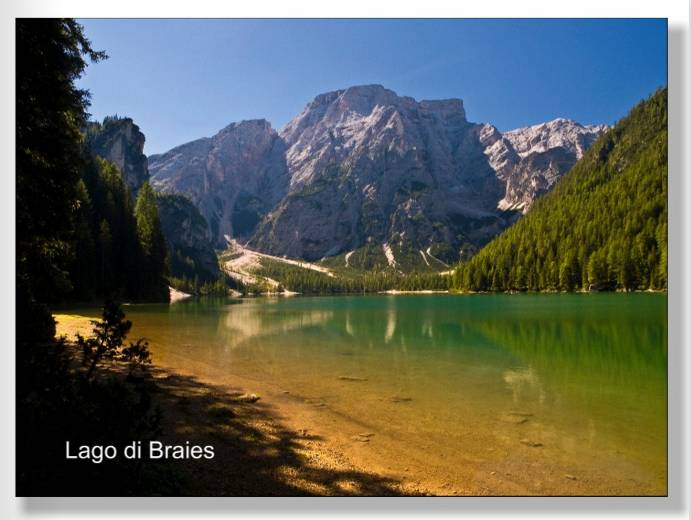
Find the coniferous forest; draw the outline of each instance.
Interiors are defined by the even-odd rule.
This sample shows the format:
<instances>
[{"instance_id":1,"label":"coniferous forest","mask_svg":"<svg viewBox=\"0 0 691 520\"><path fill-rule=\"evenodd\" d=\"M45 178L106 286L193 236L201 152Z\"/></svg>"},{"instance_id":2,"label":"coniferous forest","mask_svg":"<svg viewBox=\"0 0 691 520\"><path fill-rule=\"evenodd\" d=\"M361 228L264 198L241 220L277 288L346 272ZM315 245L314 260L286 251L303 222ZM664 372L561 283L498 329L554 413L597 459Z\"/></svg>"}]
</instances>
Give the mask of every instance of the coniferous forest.
<instances>
[{"instance_id":1,"label":"coniferous forest","mask_svg":"<svg viewBox=\"0 0 691 520\"><path fill-rule=\"evenodd\" d=\"M74 235L75 239L69 275L72 286L67 298L90 301L101 297L113 297L121 299L145 301L168 301L168 285L164 277L166 273L166 246L161 229L155 196L147 182L140 190L137 199L133 200L120 172L115 165L99 157L90 157L86 151L83 158L82 175L78 185Z\"/></svg>"},{"instance_id":2,"label":"coniferous forest","mask_svg":"<svg viewBox=\"0 0 691 520\"><path fill-rule=\"evenodd\" d=\"M145 301L167 301L166 251L153 191L141 189L136 200L130 193L117 167L101 158L92 156L88 148L88 114L89 92L76 88L74 82L83 72L87 64L85 58L97 61L107 58L105 53L93 51L74 20L38 20L17 23L17 227L20 231L17 242L18 282L26 297L46 303L65 301L95 301L110 298Z\"/></svg>"},{"instance_id":3,"label":"coniferous forest","mask_svg":"<svg viewBox=\"0 0 691 520\"><path fill-rule=\"evenodd\" d=\"M459 290L486 291L664 290L667 286L667 88L658 91L632 109L630 113L595 143L549 194L538 200L528 214L481 250L476 256L458 266L452 277L452 287Z\"/></svg>"}]
</instances>

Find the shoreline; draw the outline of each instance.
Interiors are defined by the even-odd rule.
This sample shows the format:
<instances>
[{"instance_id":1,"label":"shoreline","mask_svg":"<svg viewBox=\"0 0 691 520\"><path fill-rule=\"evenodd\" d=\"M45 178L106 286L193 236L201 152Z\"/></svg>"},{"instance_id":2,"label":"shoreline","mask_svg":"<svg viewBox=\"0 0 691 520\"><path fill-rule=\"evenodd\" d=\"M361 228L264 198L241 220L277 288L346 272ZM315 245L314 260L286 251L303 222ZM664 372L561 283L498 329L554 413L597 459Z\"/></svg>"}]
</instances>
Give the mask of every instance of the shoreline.
<instances>
[{"instance_id":1,"label":"shoreline","mask_svg":"<svg viewBox=\"0 0 691 520\"><path fill-rule=\"evenodd\" d=\"M184 460L182 470L189 473L195 483L194 495L225 496L420 496L439 494L402 475L363 462L343 448L343 438L335 439L332 432L322 427L322 418L303 398L278 390L270 391L268 387L234 375L231 384L221 383L199 374L198 370L189 370L158 362L154 351L154 360L148 372L158 389L154 401L163 413L163 443L214 445L216 455L213 460ZM57 324L57 337L65 335L70 343L77 333L89 335L92 317L70 314L54 314ZM368 444L370 433L349 431L344 438L349 440L360 435L365 442L356 442L356 449ZM105 373L118 369L104 362Z\"/></svg>"},{"instance_id":2,"label":"shoreline","mask_svg":"<svg viewBox=\"0 0 691 520\"><path fill-rule=\"evenodd\" d=\"M398 295L413 294L448 294L451 292L448 290L401 290L391 289L393 290L379 291L378 294Z\"/></svg>"},{"instance_id":3,"label":"shoreline","mask_svg":"<svg viewBox=\"0 0 691 520\"><path fill-rule=\"evenodd\" d=\"M192 297L192 295L190 294L174 288L171 286L169 286L169 303L174 303Z\"/></svg>"}]
</instances>

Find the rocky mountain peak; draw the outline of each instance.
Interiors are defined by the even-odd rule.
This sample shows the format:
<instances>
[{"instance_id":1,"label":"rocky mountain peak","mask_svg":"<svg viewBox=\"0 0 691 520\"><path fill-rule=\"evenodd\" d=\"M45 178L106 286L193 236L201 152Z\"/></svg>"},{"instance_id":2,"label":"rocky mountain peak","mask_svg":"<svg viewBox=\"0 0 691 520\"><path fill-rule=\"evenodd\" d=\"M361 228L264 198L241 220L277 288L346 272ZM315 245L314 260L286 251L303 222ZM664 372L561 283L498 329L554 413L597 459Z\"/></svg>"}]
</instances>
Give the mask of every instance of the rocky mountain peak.
<instances>
[{"instance_id":1,"label":"rocky mountain peak","mask_svg":"<svg viewBox=\"0 0 691 520\"><path fill-rule=\"evenodd\" d=\"M149 178L147 167L147 158L143 152L145 141L145 136L131 118L124 118L116 116L111 116L104 119L102 123L94 122L89 123L87 130L87 146L92 154L103 158L115 164L120 171L131 193L135 199L139 189Z\"/></svg>"},{"instance_id":2,"label":"rocky mountain peak","mask_svg":"<svg viewBox=\"0 0 691 520\"><path fill-rule=\"evenodd\" d=\"M451 99L439 100L423 100L419 102L419 107L423 110L436 114L443 117L455 116L465 120L466 116L462 99L452 98Z\"/></svg>"},{"instance_id":3,"label":"rocky mountain peak","mask_svg":"<svg viewBox=\"0 0 691 520\"><path fill-rule=\"evenodd\" d=\"M558 118L547 122L506 132L500 137L488 138L485 152L498 175L506 181L506 195L497 203L500 210L519 210L523 213L527 212L535 199L550 190L562 175L567 172L594 142L608 129L608 125L583 125L570 119Z\"/></svg>"},{"instance_id":4,"label":"rocky mountain peak","mask_svg":"<svg viewBox=\"0 0 691 520\"><path fill-rule=\"evenodd\" d=\"M277 133L273 129L270 122L265 119L261 118L259 119L243 120L239 122L235 122L231 123L219 131L217 135L219 135L237 132L250 134L255 133Z\"/></svg>"},{"instance_id":5,"label":"rocky mountain peak","mask_svg":"<svg viewBox=\"0 0 691 520\"><path fill-rule=\"evenodd\" d=\"M525 157L532 153L541 153L553 148L561 147L574 154L578 160L591 144L607 129L607 125L591 125L585 126L572 120L562 118L558 118L547 122L506 132L504 134L511 143L516 151L521 157Z\"/></svg>"},{"instance_id":6,"label":"rocky mountain peak","mask_svg":"<svg viewBox=\"0 0 691 520\"><path fill-rule=\"evenodd\" d=\"M252 163L264 154L266 150L272 147L278 135L269 122L264 119L256 119L252 120L246 120L228 125L211 138L214 147L218 153L217 159L222 161L225 170L241 168L248 162Z\"/></svg>"},{"instance_id":7,"label":"rocky mountain peak","mask_svg":"<svg viewBox=\"0 0 691 520\"><path fill-rule=\"evenodd\" d=\"M379 115L405 112L415 110L444 118L455 117L465 121L465 113L462 100L458 99L436 100L424 100L417 102L413 97L401 96L381 85L380 84L355 86L318 95L309 103L301 113L284 127L280 133L289 145L293 144L296 135L304 128L322 122L329 125L347 125L355 121L359 121Z\"/></svg>"},{"instance_id":8,"label":"rocky mountain peak","mask_svg":"<svg viewBox=\"0 0 691 520\"><path fill-rule=\"evenodd\" d=\"M287 179L285 167L285 148L278 134L265 119L253 119L230 124L210 138L205 138L174 148L168 152L151 157L149 168L154 188L161 192L186 194L197 207L209 224L213 243L222 248L225 243L224 235L241 237L252 231L262 215L284 195Z\"/></svg>"},{"instance_id":9,"label":"rocky mountain peak","mask_svg":"<svg viewBox=\"0 0 691 520\"><path fill-rule=\"evenodd\" d=\"M402 100L396 93L387 89L380 85L365 85L350 87L342 91L338 98L338 108L343 111L353 112L362 115L367 115L371 113L376 106L385 106L399 104Z\"/></svg>"},{"instance_id":10,"label":"rocky mountain peak","mask_svg":"<svg viewBox=\"0 0 691 520\"><path fill-rule=\"evenodd\" d=\"M297 173L291 175L291 189L296 189L313 179L316 172L323 168L341 164L349 155L351 160L355 159L354 153L359 157L374 144L400 154L421 149L415 142L423 137L418 133L423 125L431 140L433 135L447 141L449 132L455 132L467 123L462 101L458 99L417 101L411 97L398 95L380 85L362 85L318 95L303 111L279 132L286 144L288 169ZM459 143L446 143L455 148Z\"/></svg>"}]
</instances>

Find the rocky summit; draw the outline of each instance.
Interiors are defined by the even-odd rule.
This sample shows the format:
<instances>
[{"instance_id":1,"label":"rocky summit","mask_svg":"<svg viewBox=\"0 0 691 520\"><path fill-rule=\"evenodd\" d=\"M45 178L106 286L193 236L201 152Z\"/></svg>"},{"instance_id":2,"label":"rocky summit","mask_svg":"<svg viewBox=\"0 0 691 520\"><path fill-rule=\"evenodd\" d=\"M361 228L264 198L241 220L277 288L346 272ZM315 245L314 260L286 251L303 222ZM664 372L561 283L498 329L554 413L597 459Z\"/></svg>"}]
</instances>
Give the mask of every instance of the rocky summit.
<instances>
[{"instance_id":1,"label":"rocky summit","mask_svg":"<svg viewBox=\"0 0 691 520\"><path fill-rule=\"evenodd\" d=\"M266 120L253 120L230 124L211 138L203 138L177 147L163 154L149 157L149 169L153 186L160 192L184 193L193 201L208 222L215 244L221 248L226 244L225 237L248 237L261 220L286 194L289 180L285 160L285 143Z\"/></svg>"},{"instance_id":2,"label":"rocky summit","mask_svg":"<svg viewBox=\"0 0 691 520\"><path fill-rule=\"evenodd\" d=\"M149 174L147 168L147 158L143 152L145 141L145 136L131 118L124 118L112 116L104 119L102 123L90 122L87 128L87 147L93 155L98 156L111 162L118 167L134 200L140 187L149 180Z\"/></svg>"},{"instance_id":3,"label":"rocky summit","mask_svg":"<svg viewBox=\"0 0 691 520\"><path fill-rule=\"evenodd\" d=\"M505 196L499 201L498 207L503 210L516 209L526 213L534 200L551 189L555 182L579 160L587 149L608 129L608 125L591 125L585 126L570 120L559 118L552 121L506 132L502 134L490 125L485 125L482 139L486 146L485 152L497 174L506 184Z\"/></svg>"},{"instance_id":4,"label":"rocky summit","mask_svg":"<svg viewBox=\"0 0 691 520\"><path fill-rule=\"evenodd\" d=\"M517 219L571 167L606 127L584 126L560 118L545 124L502 133L491 125L468 122L461 99L416 101L375 84L322 93L278 133L265 120L234 122L214 136L182 145L148 160L153 185L159 191L185 193L207 219L216 245L222 245L228 237L237 238L249 247L269 254L315 260L367 248L379 249L392 267L401 258L450 263L477 249Z\"/></svg>"}]
</instances>

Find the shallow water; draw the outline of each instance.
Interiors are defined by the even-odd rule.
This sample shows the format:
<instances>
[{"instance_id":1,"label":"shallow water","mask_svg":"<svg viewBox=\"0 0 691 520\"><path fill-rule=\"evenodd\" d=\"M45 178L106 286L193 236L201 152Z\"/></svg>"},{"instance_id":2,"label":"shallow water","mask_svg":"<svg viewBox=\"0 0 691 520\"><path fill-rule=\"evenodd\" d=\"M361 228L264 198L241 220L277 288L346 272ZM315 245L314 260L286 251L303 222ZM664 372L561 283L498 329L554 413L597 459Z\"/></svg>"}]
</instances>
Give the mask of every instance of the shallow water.
<instances>
[{"instance_id":1,"label":"shallow water","mask_svg":"<svg viewBox=\"0 0 691 520\"><path fill-rule=\"evenodd\" d=\"M288 395L314 409L317 427L334 437L362 463L427 484L440 493L492 494L625 495L666 494L666 389L667 359L666 294L576 294L568 295L432 295L309 297L181 302L171 305L135 305L124 308L134 324L132 337L147 336L156 363L192 371L223 383L235 377L255 383L257 390ZM373 433L365 441L343 434L350 431ZM82 313L94 315L97 310L81 309Z\"/></svg>"}]
</instances>

